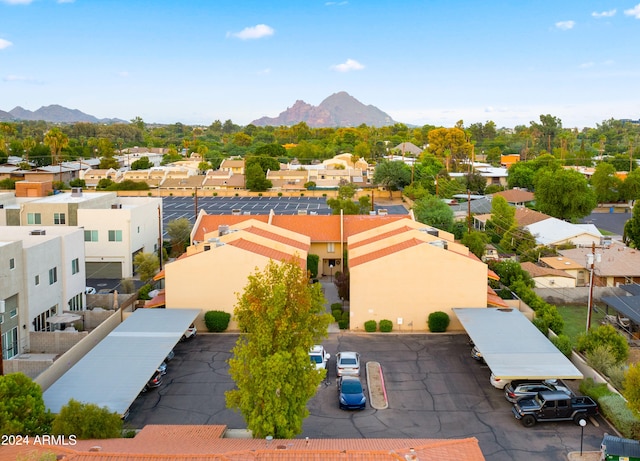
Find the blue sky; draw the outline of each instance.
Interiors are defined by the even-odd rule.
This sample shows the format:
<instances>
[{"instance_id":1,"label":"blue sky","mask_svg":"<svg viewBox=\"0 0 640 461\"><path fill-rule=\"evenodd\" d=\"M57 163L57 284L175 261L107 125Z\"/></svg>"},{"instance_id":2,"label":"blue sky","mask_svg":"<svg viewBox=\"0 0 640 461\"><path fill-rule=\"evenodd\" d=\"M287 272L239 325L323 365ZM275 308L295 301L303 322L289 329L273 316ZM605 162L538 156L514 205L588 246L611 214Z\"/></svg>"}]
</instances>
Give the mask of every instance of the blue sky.
<instances>
[{"instance_id":1,"label":"blue sky","mask_svg":"<svg viewBox=\"0 0 640 461\"><path fill-rule=\"evenodd\" d=\"M560 118L565 128L593 126L611 118L640 118L640 0L615 2L583 0L538 1L350 0L345 1L301 0L266 1L220 0L144 1L134 0L0 0L0 109L7 111L19 106L31 110L55 103L102 118L114 117L129 120L140 115L146 122L200 124L229 119L242 126L262 116L274 117L300 99L315 106L332 94L344 90L365 104L375 105L401 123L452 127L460 119L466 125L493 120L499 128L526 125L547 113Z\"/></svg>"}]
</instances>

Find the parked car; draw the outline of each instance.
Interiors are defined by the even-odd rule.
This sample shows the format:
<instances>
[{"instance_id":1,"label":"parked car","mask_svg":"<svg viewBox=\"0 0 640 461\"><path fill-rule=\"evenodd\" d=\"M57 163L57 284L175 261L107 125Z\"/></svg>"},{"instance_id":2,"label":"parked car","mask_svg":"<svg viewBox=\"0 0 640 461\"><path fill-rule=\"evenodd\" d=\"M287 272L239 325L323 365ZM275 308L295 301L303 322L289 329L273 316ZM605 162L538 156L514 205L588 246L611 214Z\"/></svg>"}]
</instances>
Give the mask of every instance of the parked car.
<instances>
[{"instance_id":1,"label":"parked car","mask_svg":"<svg viewBox=\"0 0 640 461\"><path fill-rule=\"evenodd\" d=\"M599 415L598 406L592 398L584 396L572 397L562 392L553 391L538 392L535 397L524 398L513 404L512 411L516 419L520 420L524 427L531 427L540 421L572 421L581 426L585 425L588 417Z\"/></svg>"},{"instance_id":2,"label":"parked car","mask_svg":"<svg viewBox=\"0 0 640 461\"><path fill-rule=\"evenodd\" d=\"M482 354L475 345L471 350L471 357L476 360L483 363L485 362Z\"/></svg>"},{"instance_id":3,"label":"parked car","mask_svg":"<svg viewBox=\"0 0 640 461\"><path fill-rule=\"evenodd\" d=\"M325 348L321 345L314 345L309 352L311 363L315 364L316 369L327 369L327 364L330 358L330 354L326 352Z\"/></svg>"},{"instance_id":4,"label":"parked car","mask_svg":"<svg viewBox=\"0 0 640 461\"><path fill-rule=\"evenodd\" d=\"M344 352L339 352L336 356L336 373L338 377L346 375L351 376L359 376L360 372L360 354L356 352L346 351Z\"/></svg>"},{"instance_id":5,"label":"parked car","mask_svg":"<svg viewBox=\"0 0 640 461\"><path fill-rule=\"evenodd\" d=\"M504 389L504 388L507 384L511 382L511 380L509 379L504 379L496 378L494 374L492 373L490 377L490 382L492 386L498 389Z\"/></svg>"},{"instance_id":6,"label":"parked car","mask_svg":"<svg viewBox=\"0 0 640 461\"><path fill-rule=\"evenodd\" d=\"M346 410L363 409L366 407L366 397L361 383L359 377L353 376L343 376L338 380L339 403L340 409Z\"/></svg>"},{"instance_id":7,"label":"parked car","mask_svg":"<svg viewBox=\"0 0 640 461\"><path fill-rule=\"evenodd\" d=\"M538 392L549 391L559 391L571 396L573 395L572 391L557 380L546 380L542 381L530 380L513 380L504 387L505 397L509 402L514 403L523 398L536 396Z\"/></svg>"},{"instance_id":8,"label":"parked car","mask_svg":"<svg viewBox=\"0 0 640 461\"><path fill-rule=\"evenodd\" d=\"M167 365L166 361L163 361L157 369L157 371L161 373L162 376L166 375L167 371Z\"/></svg>"},{"instance_id":9,"label":"parked car","mask_svg":"<svg viewBox=\"0 0 640 461\"><path fill-rule=\"evenodd\" d=\"M96 289L93 287L85 287L85 294L89 295L96 294Z\"/></svg>"},{"instance_id":10,"label":"parked car","mask_svg":"<svg viewBox=\"0 0 640 461\"><path fill-rule=\"evenodd\" d=\"M175 353L173 349L169 352L169 353L165 359L165 362L169 362L170 361L175 357Z\"/></svg>"},{"instance_id":11,"label":"parked car","mask_svg":"<svg viewBox=\"0 0 640 461\"><path fill-rule=\"evenodd\" d=\"M142 392L146 392L150 389L159 387L162 383L162 374L160 371L156 370L156 371L152 377L145 385L142 391Z\"/></svg>"},{"instance_id":12,"label":"parked car","mask_svg":"<svg viewBox=\"0 0 640 461\"><path fill-rule=\"evenodd\" d=\"M181 338L181 341L185 341L185 340L194 338L196 336L197 332L197 328L192 324L191 325L185 332Z\"/></svg>"}]
</instances>

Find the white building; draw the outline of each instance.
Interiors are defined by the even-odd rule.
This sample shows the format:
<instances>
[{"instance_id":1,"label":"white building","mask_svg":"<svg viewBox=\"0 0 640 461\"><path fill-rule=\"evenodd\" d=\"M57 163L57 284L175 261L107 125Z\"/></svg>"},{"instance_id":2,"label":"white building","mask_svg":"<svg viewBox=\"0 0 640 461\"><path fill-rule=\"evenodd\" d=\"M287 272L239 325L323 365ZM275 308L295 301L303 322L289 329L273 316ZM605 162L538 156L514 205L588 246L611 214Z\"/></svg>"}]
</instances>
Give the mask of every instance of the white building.
<instances>
[{"instance_id":1,"label":"white building","mask_svg":"<svg viewBox=\"0 0 640 461\"><path fill-rule=\"evenodd\" d=\"M79 227L57 226L41 226L36 228L25 226L1 226L0 232L0 303L4 307L2 317L3 358L11 358L21 352L29 349L29 331L48 331L52 326L46 321L50 316L67 311L85 310L85 278L83 232Z\"/></svg>"}]
</instances>

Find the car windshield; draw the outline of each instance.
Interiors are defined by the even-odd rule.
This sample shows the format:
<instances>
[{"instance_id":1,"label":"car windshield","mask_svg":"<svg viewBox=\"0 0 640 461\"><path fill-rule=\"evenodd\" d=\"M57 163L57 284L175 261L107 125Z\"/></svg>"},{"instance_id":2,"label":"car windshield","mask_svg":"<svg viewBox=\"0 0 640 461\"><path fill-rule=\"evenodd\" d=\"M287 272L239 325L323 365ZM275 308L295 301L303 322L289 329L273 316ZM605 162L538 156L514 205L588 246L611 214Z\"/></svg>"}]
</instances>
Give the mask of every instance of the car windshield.
<instances>
[{"instance_id":1,"label":"car windshield","mask_svg":"<svg viewBox=\"0 0 640 461\"><path fill-rule=\"evenodd\" d=\"M343 365L356 365L357 363L356 359L354 358L341 358L340 364Z\"/></svg>"},{"instance_id":2,"label":"car windshield","mask_svg":"<svg viewBox=\"0 0 640 461\"><path fill-rule=\"evenodd\" d=\"M310 358L312 363L316 363L317 364L322 363L322 357L318 355L311 355Z\"/></svg>"},{"instance_id":3,"label":"car windshield","mask_svg":"<svg viewBox=\"0 0 640 461\"><path fill-rule=\"evenodd\" d=\"M353 394L362 393L362 389L361 385L359 381L347 381L342 383L342 392L346 394Z\"/></svg>"}]
</instances>

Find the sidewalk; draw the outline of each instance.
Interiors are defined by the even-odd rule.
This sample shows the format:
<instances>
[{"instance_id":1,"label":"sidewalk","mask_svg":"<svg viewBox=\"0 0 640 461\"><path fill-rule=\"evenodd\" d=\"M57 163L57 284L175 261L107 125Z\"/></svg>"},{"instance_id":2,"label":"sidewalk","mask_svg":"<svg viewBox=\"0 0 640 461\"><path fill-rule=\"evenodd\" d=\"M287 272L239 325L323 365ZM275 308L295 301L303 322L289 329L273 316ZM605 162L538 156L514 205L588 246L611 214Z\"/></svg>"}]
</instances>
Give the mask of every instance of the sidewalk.
<instances>
[{"instance_id":1,"label":"sidewalk","mask_svg":"<svg viewBox=\"0 0 640 461\"><path fill-rule=\"evenodd\" d=\"M335 303L340 303L344 305L344 309L348 309L349 305L349 301L344 301L344 302L340 299L336 285L333 282L331 276L325 276L319 278L326 301L325 308L327 313L331 314L331 305ZM339 327L337 322L333 322L329 325L328 332L331 333L339 333L340 331Z\"/></svg>"}]
</instances>

